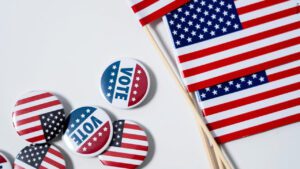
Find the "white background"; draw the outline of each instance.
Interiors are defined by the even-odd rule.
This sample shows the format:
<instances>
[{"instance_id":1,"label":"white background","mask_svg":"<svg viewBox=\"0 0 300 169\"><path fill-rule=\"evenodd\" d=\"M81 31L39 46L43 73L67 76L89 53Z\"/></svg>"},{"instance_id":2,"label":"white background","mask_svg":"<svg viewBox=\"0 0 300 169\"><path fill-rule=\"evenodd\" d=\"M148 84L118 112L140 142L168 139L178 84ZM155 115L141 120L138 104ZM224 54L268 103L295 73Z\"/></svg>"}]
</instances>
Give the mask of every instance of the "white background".
<instances>
[{"instance_id":1,"label":"white background","mask_svg":"<svg viewBox=\"0 0 300 169\"><path fill-rule=\"evenodd\" d=\"M141 124L147 129L151 139L151 151L147 160L142 168L157 169L205 169L209 167L200 138L198 130L191 111L165 67L125 1L119 0L108 1L100 0L79 1L78 0L0 0L0 147L0 151L6 153L12 161L21 149L28 144L17 135L12 125L11 110L16 98L21 94L30 90L47 90L58 94L63 101L67 112L76 107L87 105L98 105L106 109L114 119L131 119ZM299 160L300 142L300 122L267 132L235 141L226 144L225 148L235 164L236 168L249 169L289 169L300 168ZM144 63L150 71L152 86L149 96L143 105L131 110L121 110L113 108L102 99L99 90L99 77L102 69L110 60L119 57L135 57ZM63 152L67 160L68 168L80 169L85 168L94 169L103 168L97 158L86 159L75 155L67 149L62 141L58 140L54 142ZM163 25L158 25L161 34L167 35ZM165 43L170 44L169 38L164 38Z\"/></svg>"}]
</instances>

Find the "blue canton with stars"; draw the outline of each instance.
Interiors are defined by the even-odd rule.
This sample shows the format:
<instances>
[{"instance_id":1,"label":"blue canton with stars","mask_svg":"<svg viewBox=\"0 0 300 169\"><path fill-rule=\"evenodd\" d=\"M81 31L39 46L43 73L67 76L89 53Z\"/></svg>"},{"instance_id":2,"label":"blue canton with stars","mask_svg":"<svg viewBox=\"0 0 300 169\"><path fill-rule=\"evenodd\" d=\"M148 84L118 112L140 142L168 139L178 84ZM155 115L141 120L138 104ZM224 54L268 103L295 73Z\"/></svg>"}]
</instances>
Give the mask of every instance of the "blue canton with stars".
<instances>
[{"instance_id":1,"label":"blue canton with stars","mask_svg":"<svg viewBox=\"0 0 300 169\"><path fill-rule=\"evenodd\" d=\"M112 64L105 70L101 79L101 89L102 87L103 94L107 99L110 102L112 102L113 98L113 96L115 88L117 77L120 65L120 61L118 61Z\"/></svg>"},{"instance_id":2,"label":"blue canton with stars","mask_svg":"<svg viewBox=\"0 0 300 169\"><path fill-rule=\"evenodd\" d=\"M221 36L234 32L241 30L242 26L235 7L233 0L191 0L191 2L173 11L166 15L166 18L168 22L175 46L177 48L183 47L189 45L204 41Z\"/></svg>"},{"instance_id":3,"label":"blue canton with stars","mask_svg":"<svg viewBox=\"0 0 300 169\"><path fill-rule=\"evenodd\" d=\"M239 78L226 82L210 87L196 91L198 92L197 94L201 101L204 101L215 98L225 95L234 93L240 91L257 86L264 84L268 82L268 79L265 71L261 71L256 73Z\"/></svg>"},{"instance_id":4,"label":"blue canton with stars","mask_svg":"<svg viewBox=\"0 0 300 169\"><path fill-rule=\"evenodd\" d=\"M92 107L81 107L72 112L72 114L68 116L67 121L67 126L66 133L69 137L72 132L73 132L87 119L92 115L95 110L96 112L96 108Z\"/></svg>"}]
</instances>

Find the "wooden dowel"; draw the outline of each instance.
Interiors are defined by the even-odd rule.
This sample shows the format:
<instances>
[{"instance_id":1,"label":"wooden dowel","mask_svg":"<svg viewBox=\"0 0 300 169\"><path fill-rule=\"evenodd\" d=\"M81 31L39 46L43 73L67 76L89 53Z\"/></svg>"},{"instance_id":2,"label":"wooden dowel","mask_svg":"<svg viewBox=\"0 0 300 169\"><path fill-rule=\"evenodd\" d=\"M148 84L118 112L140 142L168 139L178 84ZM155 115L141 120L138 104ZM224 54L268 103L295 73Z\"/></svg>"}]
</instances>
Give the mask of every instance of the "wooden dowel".
<instances>
[{"instance_id":1,"label":"wooden dowel","mask_svg":"<svg viewBox=\"0 0 300 169\"><path fill-rule=\"evenodd\" d=\"M232 168L229 164L228 160L225 157L219 145L214 138L210 132L202 118L200 116L198 112L198 111L194 105L193 101L190 98L188 93L185 89L181 84L181 83L177 77L176 73L172 70L172 68L167 59L160 48L159 47L149 29L148 26L144 26L146 32L154 46L156 48L160 55L162 60L166 66L168 71L169 71L172 76L181 90L180 90L184 96L192 110L192 113L193 111L197 123L200 128L201 126L201 128L206 135L208 139L215 149L217 156L219 156L224 165L226 169L230 169Z\"/></svg>"}]
</instances>

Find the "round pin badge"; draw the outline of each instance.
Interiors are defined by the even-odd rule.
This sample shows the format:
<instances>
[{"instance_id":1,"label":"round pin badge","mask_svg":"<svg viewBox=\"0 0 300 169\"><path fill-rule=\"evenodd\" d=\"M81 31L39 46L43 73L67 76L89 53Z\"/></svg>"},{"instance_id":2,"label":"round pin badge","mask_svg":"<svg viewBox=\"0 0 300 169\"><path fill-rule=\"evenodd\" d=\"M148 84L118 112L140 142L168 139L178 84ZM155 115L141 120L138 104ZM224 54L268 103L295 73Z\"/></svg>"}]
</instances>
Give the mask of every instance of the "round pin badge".
<instances>
[{"instance_id":1,"label":"round pin badge","mask_svg":"<svg viewBox=\"0 0 300 169\"><path fill-rule=\"evenodd\" d=\"M65 160L62 154L59 149L58 150L55 146L45 143L47 144L39 144L27 146L23 149L20 151L15 160L14 165L14 169L66 169L66 165Z\"/></svg>"},{"instance_id":2,"label":"round pin badge","mask_svg":"<svg viewBox=\"0 0 300 169\"><path fill-rule=\"evenodd\" d=\"M9 161L5 155L1 153L0 154L0 169L12 169L12 167Z\"/></svg>"},{"instance_id":3,"label":"round pin badge","mask_svg":"<svg viewBox=\"0 0 300 169\"><path fill-rule=\"evenodd\" d=\"M59 135L63 131L65 120L65 114L63 106L59 99L56 96L49 92L37 91L33 91L25 94L18 99L13 110L13 124L17 132L20 136L26 140L31 143L45 143L53 139Z\"/></svg>"},{"instance_id":4,"label":"round pin badge","mask_svg":"<svg viewBox=\"0 0 300 169\"><path fill-rule=\"evenodd\" d=\"M104 71L101 77L101 92L104 98L111 104L116 107L125 109L134 107L138 105L145 99L150 87L150 82L149 75L145 67L141 63L136 60L128 58L124 58L114 62L107 67Z\"/></svg>"},{"instance_id":5,"label":"round pin badge","mask_svg":"<svg viewBox=\"0 0 300 169\"><path fill-rule=\"evenodd\" d=\"M147 136L144 130L137 124L131 121L125 120L118 120L113 123L114 132L112 141L110 145L107 150L102 154L98 156L103 165L105 166L121 168L127 168L134 169L141 165L145 159L147 155L149 147L148 140Z\"/></svg>"},{"instance_id":6,"label":"round pin badge","mask_svg":"<svg viewBox=\"0 0 300 169\"><path fill-rule=\"evenodd\" d=\"M81 107L71 112L67 119L67 127L65 132L63 136L63 139L67 145L71 150L77 154L87 157L91 157L96 156L103 152L108 146L112 138L113 132L112 123L110 118L104 110L97 107L88 106L84 107Z\"/></svg>"}]
</instances>

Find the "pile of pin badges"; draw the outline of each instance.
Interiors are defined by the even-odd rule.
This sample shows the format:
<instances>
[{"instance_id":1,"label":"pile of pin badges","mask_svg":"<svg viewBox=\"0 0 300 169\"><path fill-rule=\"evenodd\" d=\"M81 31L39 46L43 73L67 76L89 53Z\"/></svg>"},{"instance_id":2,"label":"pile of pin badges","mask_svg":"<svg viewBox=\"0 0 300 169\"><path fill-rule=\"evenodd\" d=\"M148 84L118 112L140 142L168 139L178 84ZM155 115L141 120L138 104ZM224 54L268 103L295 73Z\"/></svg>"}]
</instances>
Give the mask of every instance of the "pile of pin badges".
<instances>
[{"instance_id":1,"label":"pile of pin badges","mask_svg":"<svg viewBox=\"0 0 300 169\"><path fill-rule=\"evenodd\" d=\"M59 149L49 143L49 142L63 133L63 139L69 149L70 149L76 154L85 157L98 157L101 163L105 166L134 169L141 165L145 159L147 155L149 147L148 138L145 131L137 123L127 120L117 120L113 122L105 111L99 107L95 106L88 106L80 107L72 111L67 118L62 104L56 96L50 92L32 91L21 96L17 101L13 110L13 124L19 136L31 144L20 151L15 160L14 165L14 169L63 169L67 167L63 156ZM133 59L127 58L113 61L103 72L100 79L100 90L105 100L113 106L118 108L129 109L138 106L147 96L150 86L150 82L149 75L145 67L139 62ZM4 156L3 161L7 161L7 165L11 167L8 161ZM6 167L1 169L11 169Z\"/></svg>"},{"instance_id":2,"label":"pile of pin badges","mask_svg":"<svg viewBox=\"0 0 300 169\"><path fill-rule=\"evenodd\" d=\"M65 160L59 149L48 143L52 140L60 135L63 131L65 123L65 113L63 105L57 97L53 94L49 92L37 91L33 91L25 94L20 97L17 101L14 107L13 112L13 124L19 136L31 144L20 151L15 160L14 165L14 169L56 169L54 168L65 169L66 167Z\"/></svg>"}]
</instances>

